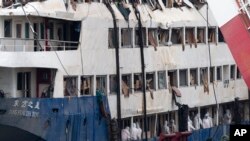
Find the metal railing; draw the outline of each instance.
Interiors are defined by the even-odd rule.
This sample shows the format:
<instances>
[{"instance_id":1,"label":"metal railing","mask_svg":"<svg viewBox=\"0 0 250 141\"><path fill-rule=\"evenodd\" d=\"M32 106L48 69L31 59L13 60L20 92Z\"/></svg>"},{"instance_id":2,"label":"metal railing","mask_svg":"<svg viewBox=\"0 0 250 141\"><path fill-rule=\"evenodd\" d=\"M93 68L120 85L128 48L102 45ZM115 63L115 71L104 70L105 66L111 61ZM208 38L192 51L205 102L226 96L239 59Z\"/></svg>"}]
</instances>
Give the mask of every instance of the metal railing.
<instances>
[{"instance_id":1,"label":"metal railing","mask_svg":"<svg viewBox=\"0 0 250 141\"><path fill-rule=\"evenodd\" d=\"M0 51L19 52L17 51L24 52L43 51L58 51L73 50L77 50L79 43L80 42L70 41L55 40L41 39L36 40L34 39L15 38L0 38Z\"/></svg>"}]
</instances>

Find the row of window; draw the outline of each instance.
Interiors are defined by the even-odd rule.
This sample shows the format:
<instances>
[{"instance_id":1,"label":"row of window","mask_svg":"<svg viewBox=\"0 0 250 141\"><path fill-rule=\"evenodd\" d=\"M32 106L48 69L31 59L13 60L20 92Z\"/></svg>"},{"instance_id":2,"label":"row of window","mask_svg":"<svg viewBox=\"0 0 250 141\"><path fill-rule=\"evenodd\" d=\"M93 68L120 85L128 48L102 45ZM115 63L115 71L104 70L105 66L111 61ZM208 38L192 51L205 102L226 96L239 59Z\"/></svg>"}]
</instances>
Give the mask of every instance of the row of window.
<instances>
[{"instance_id":1,"label":"row of window","mask_svg":"<svg viewBox=\"0 0 250 141\"><path fill-rule=\"evenodd\" d=\"M194 86L208 84L209 82L212 83L215 81L223 81L224 83L228 83L230 79L233 80L241 78L240 72L236 67L235 65L226 65L222 66L210 67L199 68L195 68L175 70L162 71L152 72L146 72L146 90L156 90L165 89L169 86ZM64 77L64 96L76 96L79 91L81 95L93 95L94 86L95 84L95 89L107 94L108 90L107 89L108 85L106 81L109 81L109 93L114 95L117 91L117 81L116 75L109 75L109 79L107 80L107 76L96 76L94 81L94 76L82 76L78 80L78 76ZM142 91L142 73L135 73L133 74L121 74L121 90L123 95L129 95L129 93L140 92ZM78 90L78 84L80 84L80 90ZM168 86L167 84L168 81Z\"/></svg>"},{"instance_id":2,"label":"row of window","mask_svg":"<svg viewBox=\"0 0 250 141\"><path fill-rule=\"evenodd\" d=\"M186 44L192 46L192 45L197 46L197 43L208 43L206 42L213 43L224 42L224 39L218 27L209 27L207 31L206 29L208 28L204 27L179 27L181 28L164 29L148 28L144 28L142 29L143 43L144 46L152 46L154 47L167 45L169 46L173 44L182 44L182 45ZM118 31L118 35L120 36L120 46L123 47L134 47L132 46L138 47L139 45L139 29L137 28L122 28ZM108 40L108 47L111 48L115 48L114 43L114 29L110 27L109 31Z\"/></svg>"},{"instance_id":3,"label":"row of window","mask_svg":"<svg viewBox=\"0 0 250 141\"><path fill-rule=\"evenodd\" d=\"M11 37L18 38L22 38L22 28L23 24L21 23L16 23L15 26L15 34L13 37L12 28L12 20L10 19L6 20L4 20L4 37ZM32 27L33 27L34 31L34 32L38 33L38 38L40 39L44 39L45 37L45 24L43 23L34 23ZM54 23L52 22L50 22L48 27L49 31L49 38L52 39L54 38ZM25 23L24 27L25 37L26 38L30 38L30 27L29 23ZM61 36L60 34L57 36Z\"/></svg>"}]
</instances>

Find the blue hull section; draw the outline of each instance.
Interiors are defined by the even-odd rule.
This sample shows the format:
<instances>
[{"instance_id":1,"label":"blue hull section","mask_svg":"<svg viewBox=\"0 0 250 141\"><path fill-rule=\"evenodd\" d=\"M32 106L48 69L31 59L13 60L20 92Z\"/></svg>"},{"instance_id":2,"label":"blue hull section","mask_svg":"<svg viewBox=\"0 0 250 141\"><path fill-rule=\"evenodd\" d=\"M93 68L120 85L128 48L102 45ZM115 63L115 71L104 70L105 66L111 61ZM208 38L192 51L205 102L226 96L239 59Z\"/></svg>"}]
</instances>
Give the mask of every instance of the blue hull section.
<instances>
[{"instance_id":1,"label":"blue hull section","mask_svg":"<svg viewBox=\"0 0 250 141\"><path fill-rule=\"evenodd\" d=\"M109 114L109 109L106 98L103 98L103 104L97 101L97 97L90 96L88 97L63 98L43 99L33 98L4 99L0 99L0 129L1 133L0 138L1 141L38 141L42 140L49 141L108 141L108 135L109 119L105 118L103 112L101 112L100 107L104 107L107 114ZM15 136L15 140L13 140L13 136Z\"/></svg>"},{"instance_id":2,"label":"blue hull section","mask_svg":"<svg viewBox=\"0 0 250 141\"><path fill-rule=\"evenodd\" d=\"M221 125L217 126L210 128L197 130L192 132L192 134L188 137L188 141L206 141L210 139L212 139L212 141L223 141L227 139L229 139L229 125Z\"/></svg>"}]
</instances>

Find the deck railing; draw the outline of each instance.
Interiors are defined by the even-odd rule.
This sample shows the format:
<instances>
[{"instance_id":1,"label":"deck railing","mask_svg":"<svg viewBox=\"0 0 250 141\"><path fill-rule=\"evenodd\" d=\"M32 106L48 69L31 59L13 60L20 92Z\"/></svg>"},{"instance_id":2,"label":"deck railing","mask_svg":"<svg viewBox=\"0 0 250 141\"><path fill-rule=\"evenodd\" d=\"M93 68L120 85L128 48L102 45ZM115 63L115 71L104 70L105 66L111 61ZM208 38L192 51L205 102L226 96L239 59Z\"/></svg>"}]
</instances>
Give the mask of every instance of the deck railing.
<instances>
[{"instance_id":1,"label":"deck railing","mask_svg":"<svg viewBox=\"0 0 250 141\"><path fill-rule=\"evenodd\" d=\"M60 51L71 50L75 50L78 48L79 42L71 41L54 40L42 39L35 40L33 39L15 38L0 38L0 51L18 52L24 52L43 51Z\"/></svg>"}]
</instances>

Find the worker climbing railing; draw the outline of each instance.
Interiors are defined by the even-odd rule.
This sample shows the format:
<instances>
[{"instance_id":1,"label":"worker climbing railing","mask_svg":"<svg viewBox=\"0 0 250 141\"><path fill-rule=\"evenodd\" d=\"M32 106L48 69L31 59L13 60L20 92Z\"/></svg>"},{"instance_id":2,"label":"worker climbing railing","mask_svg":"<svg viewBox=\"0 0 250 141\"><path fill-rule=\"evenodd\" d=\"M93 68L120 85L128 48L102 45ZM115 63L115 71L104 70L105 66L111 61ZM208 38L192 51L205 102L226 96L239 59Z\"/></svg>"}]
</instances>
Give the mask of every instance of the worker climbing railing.
<instances>
[{"instance_id":1,"label":"worker climbing railing","mask_svg":"<svg viewBox=\"0 0 250 141\"><path fill-rule=\"evenodd\" d=\"M243 20L245 25L248 30L250 30L250 0L236 0L237 4L239 8L239 11L241 15L242 19Z\"/></svg>"}]
</instances>

